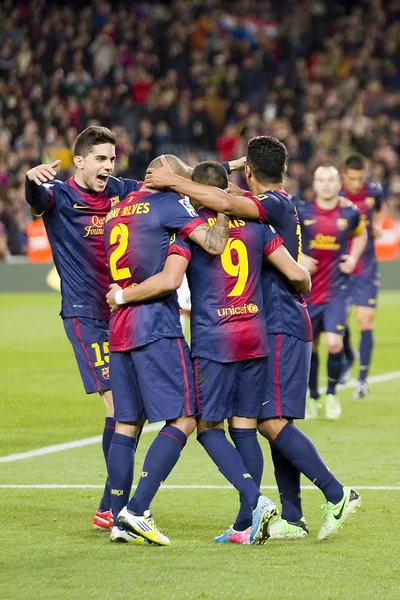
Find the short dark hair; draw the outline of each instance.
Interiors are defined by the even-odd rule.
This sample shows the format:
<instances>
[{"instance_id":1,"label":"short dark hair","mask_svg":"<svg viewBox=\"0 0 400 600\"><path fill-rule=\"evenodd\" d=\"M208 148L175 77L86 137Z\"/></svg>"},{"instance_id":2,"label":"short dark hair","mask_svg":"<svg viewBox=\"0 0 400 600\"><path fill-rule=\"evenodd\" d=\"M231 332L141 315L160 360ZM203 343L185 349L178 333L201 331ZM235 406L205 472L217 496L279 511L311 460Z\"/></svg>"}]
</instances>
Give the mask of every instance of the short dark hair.
<instances>
[{"instance_id":1,"label":"short dark hair","mask_svg":"<svg viewBox=\"0 0 400 600\"><path fill-rule=\"evenodd\" d=\"M251 139L248 143L246 155L246 161L253 172L257 180L264 183L278 183L282 182L288 155L286 146L276 138L269 136L258 136Z\"/></svg>"},{"instance_id":2,"label":"short dark hair","mask_svg":"<svg viewBox=\"0 0 400 600\"><path fill-rule=\"evenodd\" d=\"M364 170L365 168L365 158L360 154L353 154L349 156L348 157L344 164L345 169Z\"/></svg>"},{"instance_id":3,"label":"short dark hair","mask_svg":"<svg viewBox=\"0 0 400 600\"><path fill-rule=\"evenodd\" d=\"M106 127L98 126L90 126L84 130L77 136L74 147L74 156L87 156L91 151L93 147L100 144L109 143L115 146L116 144L116 137L115 133Z\"/></svg>"},{"instance_id":4,"label":"short dark hair","mask_svg":"<svg viewBox=\"0 0 400 600\"><path fill-rule=\"evenodd\" d=\"M192 173L192 180L195 182L209 185L223 189L228 188L228 177L225 168L219 163L212 161L205 161L197 164Z\"/></svg>"}]
</instances>

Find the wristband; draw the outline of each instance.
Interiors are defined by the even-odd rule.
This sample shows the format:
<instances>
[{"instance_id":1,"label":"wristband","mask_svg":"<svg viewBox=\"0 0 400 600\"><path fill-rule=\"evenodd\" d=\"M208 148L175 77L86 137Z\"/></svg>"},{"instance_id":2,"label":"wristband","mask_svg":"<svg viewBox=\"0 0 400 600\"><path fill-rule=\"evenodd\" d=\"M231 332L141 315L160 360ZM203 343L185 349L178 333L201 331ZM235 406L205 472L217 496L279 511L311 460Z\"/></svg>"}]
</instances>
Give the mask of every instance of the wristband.
<instances>
[{"instance_id":1,"label":"wristband","mask_svg":"<svg viewBox=\"0 0 400 600\"><path fill-rule=\"evenodd\" d=\"M123 298L123 289L119 289L115 294L115 301L117 305L122 305L126 304L126 303Z\"/></svg>"}]
</instances>

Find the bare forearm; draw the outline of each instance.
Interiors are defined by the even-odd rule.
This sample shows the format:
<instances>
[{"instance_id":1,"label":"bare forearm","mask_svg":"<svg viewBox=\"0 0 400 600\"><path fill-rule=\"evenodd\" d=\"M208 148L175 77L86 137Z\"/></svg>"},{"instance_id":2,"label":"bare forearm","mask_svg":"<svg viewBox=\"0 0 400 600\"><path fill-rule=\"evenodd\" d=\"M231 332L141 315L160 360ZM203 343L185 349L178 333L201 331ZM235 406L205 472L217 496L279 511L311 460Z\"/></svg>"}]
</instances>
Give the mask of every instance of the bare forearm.
<instances>
[{"instance_id":1,"label":"bare forearm","mask_svg":"<svg viewBox=\"0 0 400 600\"><path fill-rule=\"evenodd\" d=\"M123 299L126 304L136 304L161 297L169 294L177 288L172 285L170 278L162 272L149 278L143 282L133 287L125 288L123 292Z\"/></svg>"},{"instance_id":2,"label":"bare forearm","mask_svg":"<svg viewBox=\"0 0 400 600\"><path fill-rule=\"evenodd\" d=\"M356 264L361 256L366 246L368 237L366 229L365 228L362 234L354 238L350 254L350 255L354 260Z\"/></svg>"},{"instance_id":3,"label":"bare forearm","mask_svg":"<svg viewBox=\"0 0 400 600\"><path fill-rule=\"evenodd\" d=\"M217 255L222 254L225 248L229 235L229 217L224 214L218 214L216 222L211 226L206 224L198 226L189 236L189 238L198 244L209 253Z\"/></svg>"}]
</instances>

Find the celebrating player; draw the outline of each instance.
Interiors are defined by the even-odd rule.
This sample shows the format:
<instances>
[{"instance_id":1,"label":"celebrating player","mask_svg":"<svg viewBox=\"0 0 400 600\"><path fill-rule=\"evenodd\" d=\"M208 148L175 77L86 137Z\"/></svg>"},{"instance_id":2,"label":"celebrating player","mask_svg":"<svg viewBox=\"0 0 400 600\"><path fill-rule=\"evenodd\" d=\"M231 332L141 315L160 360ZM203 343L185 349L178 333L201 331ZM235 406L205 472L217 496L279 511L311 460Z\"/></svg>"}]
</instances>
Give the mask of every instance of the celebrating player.
<instances>
[{"instance_id":1,"label":"celebrating player","mask_svg":"<svg viewBox=\"0 0 400 600\"><path fill-rule=\"evenodd\" d=\"M106 463L112 436L114 432L113 406L109 374L108 324L110 312L104 297L108 288L108 276L103 237L104 219L114 201L124 197L130 192L138 189L140 184L136 181L112 177L116 157L115 152L116 138L114 133L105 127L92 126L86 129L77 136L74 149L75 176L64 182L55 179L57 167L61 161L39 165L26 173L26 199L36 215L42 215L52 250L54 262L61 279L62 306L61 311L65 330L73 348L86 393L99 393L104 400L107 415L103 432L103 450ZM107 480L102 498L93 520L93 526L106 530L112 526L110 487Z\"/></svg>"},{"instance_id":2,"label":"celebrating player","mask_svg":"<svg viewBox=\"0 0 400 600\"><path fill-rule=\"evenodd\" d=\"M176 293L164 294L178 288L188 261L179 256L174 256L179 272L181 262L185 262L181 275L170 278L167 288L157 292L162 298L134 306L125 306L112 317L110 325L110 365L115 412L116 429L109 452L108 463L113 513L120 527L114 526L110 540L141 543L144 538L159 545L168 545L170 540L158 530L150 512L150 504L160 485L170 473L196 424L194 416L200 411L195 402L189 351L181 329ZM145 284L153 290L154 275L161 271L166 260L171 230L176 230L182 238L190 238L212 254L222 254L229 234L227 219L223 215L211 226L198 216L188 200L170 192L159 192L143 187L140 192L133 193L111 210L105 220L105 239L110 279L125 288L147 281L137 288L139 293ZM136 440L141 426L146 419L150 422L166 421L165 425L153 442L146 456L140 480L133 497L128 501L132 483Z\"/></svg>"},{"instance_id":3,"label":"celebrating player","mask_svg":"<svg viewBox=\"0 0 400 600\"><path fill-rule=\"evenodd\" d=\"M328 353L328 386L324 401L326 418L337 419L341 413L341 406L335 392L342 366L343 356L343 338L349 310L349 275L353 270L366 245L367 237L364 225L360 220L360 211L353 205L342 207L339 203L340 175L332 165L320 166L315 172L314 179L315 200L310 203L304 203L298 206L303 236L303 247L302 264L307 267L312 275L313 288L307 299L309 311L313 327L313 339L315 344L312 356L310 374L310 399L308 403L310 417L316 417L318 394L318 340L321 332L325 330ZM351 250L348 254L349 238L354 238Z\"/></svg>"},{"instance_id":4,"label":"celebrating player","mask_svg":"<svg viewBox=\"0 0 400 600\"><path fill-rule=\"evenodd\" d=\"M374 225L375 215L382 209L383 193L382 187L366 180L365 158L358 154L353 154L346 159L342 176L343 182L341 194L351 200L360 211L362 220L366 226L368 238L367 244L350 278L350 292L352 303L355 307L358 324L361 334L359 350L360 361L359 382L354 392L354 398L358 399L367 395L368 391L367 379L374 344L373 331L379 283L379 277L374 244ZM351 347L349 331L347 327L344 339L345 362L343 382L349 378L352 364L354 360L354 352Z\"/></svg>"},{"instance_id":5,"label":"celebrating player","mask_svg":"<svg viewBox=\"0 0 400 600\"><path fill-rule=\"evenodd\" d=\"M282 503L282 517L269 526L268 536L279 538L291 538L307 535L308 529L303 519L300 492L300 473L304 474L324 493L326 501L322 526L317 538L321 540L336 534L346 518L361 504L360 496L349 487L345 487L336 479L323 462L312 442L290 422L295 418L304 418L310 358L310 343L312 339L312 330L306 304L303 298L284 277L272 268L264 271L265 278L263 284L265 314L271 354L268 359L267 381L269 390L261 413L260 432L269 439L277 483ZM276 139L266 136L259 136L249 141L246 157L246 178L251 192L244 196L236 197L221 190L189 181L170 173L167 168L149 171L145 181L150 185L165 187L166 183L178 192L187 194L203 205L213 210L251 219L268 220L282 237L287 248L296 260L301 254L301 228L296 211L290 198L283 189L282 182L286 171L287 151L284 145ZM216 541L230 541L230 529Z\"/></svg>"}]
</instances>

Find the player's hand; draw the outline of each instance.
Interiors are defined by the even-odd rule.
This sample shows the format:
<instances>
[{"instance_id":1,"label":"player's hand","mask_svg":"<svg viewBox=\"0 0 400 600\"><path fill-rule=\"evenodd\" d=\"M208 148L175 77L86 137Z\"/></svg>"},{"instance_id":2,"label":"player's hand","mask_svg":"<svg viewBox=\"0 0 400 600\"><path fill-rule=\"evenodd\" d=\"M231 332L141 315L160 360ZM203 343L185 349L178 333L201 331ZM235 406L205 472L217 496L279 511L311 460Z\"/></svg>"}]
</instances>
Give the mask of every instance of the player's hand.
<instances>
[{"instance_id":1,"label":"player's hand","mask_svg":"<svg viewBox=\"0 0 400 600\"><path fill-rule=\"evenodd\" d=\"M51 163L39 165L27 171L26 176L29 181L35 182L39 186L45 183L54 179L57 174L56 168L61 164L61 160L57 160Z\"/></svg>"},{"instance_id":2,"label":"player's hand","mask_svg":"<svg viewBox=\"0 0 400 600\"><path fill-rule=\"evenodd\" d=\"M244 156L239 159L233 160L228 162L231 172L240 170L244 170L246 163L246 157Z\"/></svg>"},{"instance_id":3,"label":"player's hand","mask_svg":"<svg viewBox=\"0 0 400 600\"><path fill-rule=\"evenodd\" d=\"M110 284L110 290L107 294L106 296L106 300L109 306L110 306L111 312L116 312L120 307L121 309L121 305L117 304L115 298L115 296L116 292L122 289L119 285L114 283L115 284Z\"/></svg>"},{"instance_id":4,"label":"player's hand","mask_svg":"<svg viewBox=\"0 0 400 600\"><path fill-rule=\"evenodd\" d=\"M371 234L373 239L376 239L380 238L383 234L381 227L375 224L373 224L371 230Z\"/></svg>"},{"instance_id":5,"label":"player's hand","mask_svg":"<svg viewBox=\"0 0 400 600\"><path fill-rule=\"evenodd\" d=\"M341 261L339 265L339 268L342 273L347 274L351 274L354 270L356 263L355 259L351 256L351 255L347 254L341 256Z\"/></svg>"},{"instance_id":6,"label":"player's hand","mask_svg":"<svg viewBox=\"0 0 400 600\"><path fill-rule=\"evenodd\" d=\"M305 254L302 254L300 260L300 264L306 268L309 272L312 275L316 273L318 269L318 263L319 261Z\"/></svg>"},{"instance_id":7,"label":"player's hand","mask_svg":"<svg viewBox=\"0 0 400 600\"><path fill-rule=\"evenodd\" d=\"M338 200L339 200L338 204L340 208L347 208L353 206L353 205L352 201L343 196L338 196Z\"/></svg>"},{"instance_id":8,"label":"player's hand","mask_svg":"<svg viewBox=\"0 0 400 600\"><path fill-rule=\"evenodd\" d=\"M173 172L165 157L161 156L161 161L163 166L159 168L148 168L146 174L144 182L145 186L149 187L158 188L162 188L166 187L173 182L174 173Z\"/></svg>"}]
</instances>

